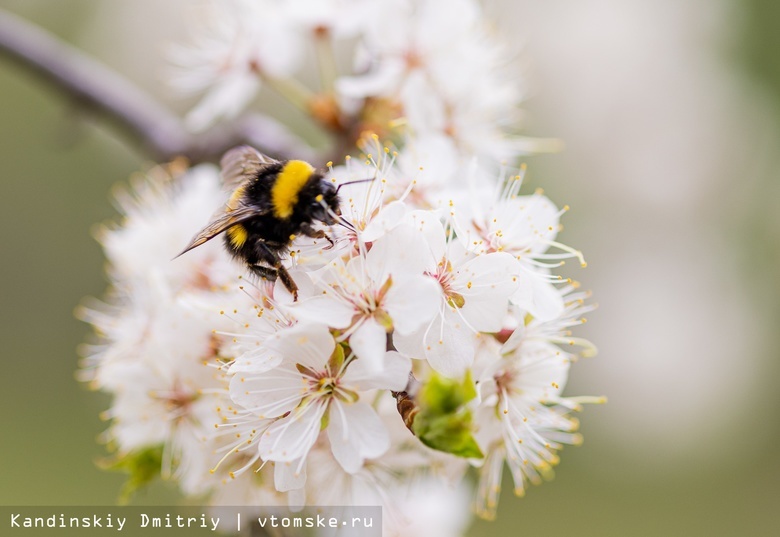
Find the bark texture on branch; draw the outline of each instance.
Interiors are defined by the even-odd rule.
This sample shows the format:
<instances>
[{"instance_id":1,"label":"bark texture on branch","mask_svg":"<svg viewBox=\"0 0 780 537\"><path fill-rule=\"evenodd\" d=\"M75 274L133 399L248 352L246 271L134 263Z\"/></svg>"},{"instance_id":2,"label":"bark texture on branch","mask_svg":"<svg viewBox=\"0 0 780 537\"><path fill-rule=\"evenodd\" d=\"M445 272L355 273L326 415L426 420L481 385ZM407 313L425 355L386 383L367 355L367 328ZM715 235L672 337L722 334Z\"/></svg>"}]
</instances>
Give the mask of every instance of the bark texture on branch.
<instances>
[{"instance_id":1,"label":"bark texture on branch","mask_svg":"<svg viewBox=\"0 0 780 537\"><path fill-rule=\"evenodd\" d=\"M245 142L276 158L301 157L301 150L307 146L275 120L264 116L249 115L231 124L220 126L202 134L193 134L187 131L179 117L123 76L40 28L4 10L0 10L0 53L35 75L82 108L92 112L108 121L129 137L134 144L155 160L166 161L182 156L194 163L209 161L216 162L227 149Z\"/></svg>"}]
</instances>

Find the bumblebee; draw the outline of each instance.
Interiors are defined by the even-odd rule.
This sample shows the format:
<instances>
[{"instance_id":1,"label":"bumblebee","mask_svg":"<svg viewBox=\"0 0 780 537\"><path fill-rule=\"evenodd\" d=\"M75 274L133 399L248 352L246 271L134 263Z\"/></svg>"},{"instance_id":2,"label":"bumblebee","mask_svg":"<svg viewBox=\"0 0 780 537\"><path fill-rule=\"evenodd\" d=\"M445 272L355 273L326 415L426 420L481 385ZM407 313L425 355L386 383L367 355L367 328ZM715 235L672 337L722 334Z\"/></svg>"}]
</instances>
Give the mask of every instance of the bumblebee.
<instances>
[{"instance_id":1,"label":"bumblebee","mask_svg":"<svg viewBox=\"0 0 780 537\"><path fill-rule=\"evenodd\" d=\"M318 239L323 238L333 245L332 239L321 229L312 227L317 221L330 226L340 221L338 188L307 162L298 160L280 161L269 158L250 146L240 146L228 151L221 160L222 173L226 190L232 191L230 198L208 225L197 234L177 257L225 232L224 240L227 250L237 259L244 262L253 274L274 282L278 277L297 302L297 286L282 262L282 258L287 254L295 236L302 235Z\"/></svg>"}]
</instances>

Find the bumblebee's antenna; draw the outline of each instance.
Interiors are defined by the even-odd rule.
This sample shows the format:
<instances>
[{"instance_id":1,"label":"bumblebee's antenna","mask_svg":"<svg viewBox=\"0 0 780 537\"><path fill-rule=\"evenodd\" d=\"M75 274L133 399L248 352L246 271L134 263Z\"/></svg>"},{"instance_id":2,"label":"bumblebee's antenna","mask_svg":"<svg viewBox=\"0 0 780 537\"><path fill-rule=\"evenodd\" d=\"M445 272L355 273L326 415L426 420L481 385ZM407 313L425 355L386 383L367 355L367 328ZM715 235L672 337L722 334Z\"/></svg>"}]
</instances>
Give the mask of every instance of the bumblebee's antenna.
<instances>
[{"instance_id":1,"label":"bumblebee's antenna","mask_svg":"<svg viewBox=\"0 0 780 537\"><path fill-rule=\"evenodd\" d=\"M346 186L356 184L369 182L373 182L376 178L377 177L371 177L373 178L369 178L351 181L344 183L340 184L336 189L336 193L344 186Z\"/></svg>"},{"instance_id":2,"label":"bumblebee's antenna","mask_svg":"<svg viewBox=\"0 0 780 537\"><path fill-rule=\"evenodd\" d=\"M357 231L354 225L343 217L344 216L338 215L338 219L335 221L340 225L341 225L351 231L355 232Z\"/></svg>"},{"instance_id":3,"label":"bumblebee's antenna","mask_svg":"<svg viewBox=\"0 0 780 537\"><path fill-rule=\"evenodd\" d=\"M321 201L322 206L335 222L354 232L356 230L353 224L347 220L339 213L334 212L324 201ZM355 180L343 183L337 186L336 193L337 195L341 188L345 186L363 183L372 182L376 180L376 175L375 177Z\"/></svg>"}]
</instances>

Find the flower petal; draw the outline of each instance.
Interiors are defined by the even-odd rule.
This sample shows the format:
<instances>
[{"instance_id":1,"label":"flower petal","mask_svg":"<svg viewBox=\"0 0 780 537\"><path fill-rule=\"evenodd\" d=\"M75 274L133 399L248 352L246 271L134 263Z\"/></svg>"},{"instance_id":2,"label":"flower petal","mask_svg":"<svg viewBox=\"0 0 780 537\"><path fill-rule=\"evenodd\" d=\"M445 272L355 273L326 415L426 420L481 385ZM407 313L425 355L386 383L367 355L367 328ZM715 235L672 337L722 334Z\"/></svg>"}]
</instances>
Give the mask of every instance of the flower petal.
<instances>
[{"instance_id":1,"label":"flower petal","mask_svg":"<svg viewBox=\"0 0 780 537\"><path fill-rule=\"evenodd\" d=\"M348 97L359 98L370 96L381 95L393 90L398 79L402 74L404 70L403 62L400 59L395 61L389 59L381 63L380 67L371 73L365 75L339 78L336 82L336 87L339 93Z\"/></svg>"},{"instance_id":2,"label":"flower petal","mask_svg":"<svg viewBox=\"0 0 780 537\"><path fill-rule=\"evenodd\" d=\"M345 384L360 391L372 389L386 389L398 391L402 390L406 387L411 369L411 359L395 351L387 351L383 359L381 369L377 372L369 366L365 360L355 360L350 363L342 378Z\"/></svg>"},{"instance_id":3,"label":"flower petal","mask_svg":"<svg viewBox=\"0 0 780 537\"><path fill-rule=\"evenodd\" d=\"M366 368L371 371L378 373L382 371L384 356L386 351L387 335L387 331L372 317L365 319L349 338L349 343L351 348Z\"/></svg>"},{"instance_id":4,"label":"flower petal","mask_svg":"<svg viewBox=\"0 0 780 537\"><path fill-rule=\"evenodd\" d=\"M385 298L384 304L385 308L393 320L393 326L397 333L407 334L417 329L432 319L441 303L441 287L432 277L417 275L394 281Z\"/></svg>"},{"instance_id":5,"label":"flower petal","mask_svg":"<svg viewBox=\"0 0 780 537\"><path fill-rule=\"evenodd\" d=\"M533 341L524 341L518 352L520 361L514 365L519 372L515 386L526 397L535 400L546 400L552 397L560 395L564 388L568 378L568 374L571 363L569 355L560 351L558 347L547 342Z\"/></svg>"},{"instance_id":6,"label":"flower petal","mask_svg":"<svg viewBox=\"0 0 780 537\"><path fill-rule=\"evenodd\" d=\"M266 345L280 353L288 361L301 364L316 370L322 369L327 362L335 348L335 342L327 326L320 324L307 324L302 323L282 331L267 341Z\"/></svg>"},{"instance_id":7,"label":"flower petal","mask_svg":"<svg viewBox=\"0 0 780 537\"><path fill-rule=\"evenodd\" d=\"M258 451L262 459L279 462L292 461L305 458L309 451L316 441L320 431L321 421L327 406L326 404L313 403L306 406L303 410L299 409L292 411L290 415L275 422L263 433L258 444Z\"/></svg>"},{"instance_id":8,"label":"flower petal","mask_svg":"<svg viewBox=\"0 0 780 537\"><path fill-rule=\"evenodd\" d=\"M257 374L270 370L278 366L283 361L283 356L275 349L267 347L261 344L260 346L245 352L234 361L230 366L228 370L228 374L233 374L249 372Z\"/></svg>"},{"instance_id":9,"label":"flower petal","mask_svg":"<svg viewBox=\"0 0 780 537\"><path fill-rule=\"evenodd\" d=\"M304 394L301 389L301 375L295 368L294 363L288 363L258 375L248 375L244 373L238 373L231 378L229 390L230 396L233 401L261 419L278 417L298 406Z\"/></svg>"},{"instance_id":10,"label":"flower petal","mask_svg":"<svg viewBox=\"0 0 780 537\"><path fill-rule=\"evenodd\" d=\"M277 491L286 492L303 488L306 482L306 466L298 460L284 462L276 462L274 468L274 483Z\"/></svg>"},{"instance_id":11,"label":"flower petal","mask_svg":"<svg viewBox=\"0 0 780 537\"><path fill-rule=\"evenodd\" d=\"M520 276L524 276L521 281L521 285L512 297L511 301L518 306L527 311L537 319L541 321L547 321L552 320L560 316L564 310L564 302L557 288L552 284L544 280L541 275L537 275L524 271Z\"/></svg>"},{"instance_id":12,"label":"flower petal","mask_svg":"<svg viewBox=\"0 0 780 537\"><path fill-rule=\"evenodd\" d=\"M402 219L407 211L406 205L401 201L393 201L383 207L379 213L369 222L363 231L361 237L365 242L372 242L376 241L396 226Z\"/></svg>"},{"instance_id":13,"label":"flower petal","mask_svg":"<svg viewBox=\"0 0 780 537\"><path fill-rule=\"evenodd\" d=\"M410 212L407 216L407 220L411 223L414 228L419 231L426 243L427 247L426 257L427 263L424 270L432 271L436 269L437 264L446 256L448 244L447 244L445 231L443 226L439 219L430 211L424 210L416 210Z\"/></svg>"},{"instance_id":14,"label":"flower petal","mask_svg":"<svg viewBox=\"0 0 780 537\"><path fill-rule=\"evenodd\" d=\"M318 295L300 300L293 305L290 309L291 312L298 320L303 321L321 323L323 319L327 319L328 325L335 328L345 328L349 326L352 320L354 313L353 307L341 300L336 299L326 286Z\"/></svg>"},{"instance_id":15,"label":"flower petal","mask_svg":"<svg viewBox=\"0 0 780 537\"><path fill-rule=\"evenodd\" d=\"M365 403L344 404L334 399L330 412L330 422L327 430L333 455L346 472L355 473L361 468L365 459L376 458L385 453L390 448L390 440L389 435L382 421L371 406Z\"/></svg>"},{"instance_id":16,"label":"flower petal","mask_svg":"<svg viewBox=\"0 0 780 537\"><path fill-rule=\"evenodd\" d=\"M465 299L464 304L460 311L464 318L474 330L484 332L495 332L501 329L507 312L508 299L518 288L518 279L516 275L519 270L519 264L513 256L503 253L492 253L479 256L467 262L458 269L453 286Z\"/></svg>"},{"instance_id":17,"label":"flower petal","mask_svg":"<svg viewBox=\"0 0 780 537\"><path fill-rule=\"evenodd\" d=\"M432 368L443 375L452 378L460 378L473 363L474 359L476 340L476 336L465 324L458 314L448 306L443 316L436 317L424 335L425 350L425 356Z\"/></svg>"},{"instance_id":18,"label":"flower petal","mask_svg":"<svg viewBox=\"0 0 780 537\"><path fill-rule=\"evenodd\" d=\"M427 245L424 235L410 224L403 222L377 240L372 246L366 257L365 264L365 271L373 281L380 285L390 277L395 281L404 276L421 274L430 264Z\"/></svg>"},{"instance_id":19,"label":"flower petal","mask_svg":"<svg viewBox=\"0 0 780 537\"><path fill-rule=\"evenodd\" d=\"M426 332L427 325L413 332L406 334L402 334L397 331L393 333L393 345L400 353L413 359L425 359L425 351L424 336Z\"/></svg>"}]
</instances>

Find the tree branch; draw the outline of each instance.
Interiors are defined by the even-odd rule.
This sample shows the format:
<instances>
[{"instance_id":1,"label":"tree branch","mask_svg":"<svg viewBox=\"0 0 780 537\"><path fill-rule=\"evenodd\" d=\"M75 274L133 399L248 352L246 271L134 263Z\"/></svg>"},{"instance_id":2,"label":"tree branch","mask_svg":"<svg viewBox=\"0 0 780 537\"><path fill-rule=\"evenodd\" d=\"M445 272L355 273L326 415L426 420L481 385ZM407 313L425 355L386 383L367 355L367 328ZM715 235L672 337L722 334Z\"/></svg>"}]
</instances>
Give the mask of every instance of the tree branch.
<instances>
[{"instance_id":1,"label":"tree branch","mask_svg":"<svg viewBox=\"0 0 780 537\"><path fill-rule=\"evenodd\" d=\"M273 156L287 158L294 154L301 158L301 149L307 146L284 127L270 118L254 115L199 135L193 135L186 130L180 118L124 77L42 29L0 9L0 53L34 74L73 100L80 106L97 114L128 135L131 140L157 161L167 161L182 155L192 162L217 161L226 150L236 145L248 143Z\"/></svg>"}]
</instances>

